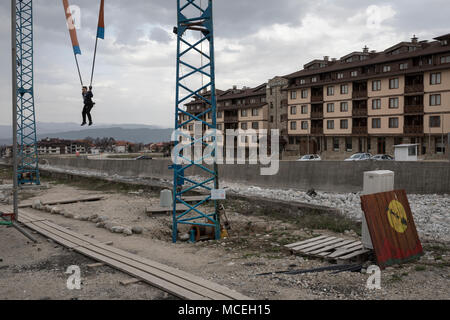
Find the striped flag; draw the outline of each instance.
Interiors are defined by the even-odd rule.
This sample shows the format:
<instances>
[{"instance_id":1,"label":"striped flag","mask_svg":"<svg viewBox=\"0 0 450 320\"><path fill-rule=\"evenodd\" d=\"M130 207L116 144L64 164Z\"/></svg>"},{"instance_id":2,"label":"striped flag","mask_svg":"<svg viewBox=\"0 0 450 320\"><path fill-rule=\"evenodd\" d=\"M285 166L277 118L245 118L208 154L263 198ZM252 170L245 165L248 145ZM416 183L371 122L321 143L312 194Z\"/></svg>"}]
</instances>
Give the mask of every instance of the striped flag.
<instances>
[{"instance_id":1,"label":"striped flag","mask_svg":"<svg viewBox=\"0 0 450 320\"><path fill-rule=\"evenodd\" d=\"M68 0L63 0L64 9L65 11L66 19L68 26L72 43L74 54L77 55L77 54L81 55L81 51L80 46L78 41L76 29L74 25L74 22L71 11L70 12L69 4Z\"/></svg>"},{"instance_id":2,"label":"striped flag","mask_svg":"<svg viewBox=\"0 0 450 320\"><path fill-rule=\"evenodd\" d=\"M99 14L99 18L97 34L97 38L105 39L105 30L104 11L104 0L101 0L100 10Z\"/></svg>"}]
</instances>

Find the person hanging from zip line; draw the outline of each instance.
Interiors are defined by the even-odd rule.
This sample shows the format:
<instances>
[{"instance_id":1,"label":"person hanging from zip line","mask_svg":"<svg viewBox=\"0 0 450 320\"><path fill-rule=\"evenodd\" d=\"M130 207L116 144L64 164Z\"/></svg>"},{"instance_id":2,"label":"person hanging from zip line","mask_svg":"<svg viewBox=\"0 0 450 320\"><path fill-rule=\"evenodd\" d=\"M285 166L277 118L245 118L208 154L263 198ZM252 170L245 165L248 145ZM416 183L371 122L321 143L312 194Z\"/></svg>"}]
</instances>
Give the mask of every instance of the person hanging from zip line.
<instances>
[{"instance_id":1,"label":"person hanging from zip line","mask_svg":"<svg viewBox=\"0 0 450 320\"><path fill-rule=\"evenodd\" d=\"M92 126L93 124L91 113L91 111L95 104L92 100L93 96L92 90L92 86L89 87L89 91L86 86L83 86L82 90L82 94L84 103L84 107L82 113L83 122L82 122L81 126L85 126L87 124L86 119L86 115L88 119L89 121L89 126Z\"/></svg>"}]
</instances>

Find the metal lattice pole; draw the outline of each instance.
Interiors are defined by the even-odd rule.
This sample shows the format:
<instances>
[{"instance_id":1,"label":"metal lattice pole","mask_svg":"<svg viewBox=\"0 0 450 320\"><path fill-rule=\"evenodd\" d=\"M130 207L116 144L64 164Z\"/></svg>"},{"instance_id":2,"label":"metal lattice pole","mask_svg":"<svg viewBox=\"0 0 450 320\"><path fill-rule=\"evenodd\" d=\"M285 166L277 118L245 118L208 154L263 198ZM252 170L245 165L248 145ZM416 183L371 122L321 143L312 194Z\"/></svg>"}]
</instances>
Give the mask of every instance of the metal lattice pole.
<instances>
[{"instance_id":1,"label":"metal lattice pole","mask_svg":"<svg viewBox=\"0 0 450 320\"><path fill-rule=\"evenodd\" d=\"M214 53L213 12L212 0L203 1L205 5L199 0L177 0L178 25L175 31L178 39L177 48L177 72L176 95L175 128L177 133L182 132L183 126L203 127L215 133L209 135L202 127L202 137L185 136L188 142L181 145L177 137L175 142L174 157L173 218L173 242L177 241L179 225L203 226L215 228L215 238L220 239L220 225L217 201L214 201L214 212L203 212L201 206L211 200L211 190L219 188L218 174L216 161L212 168L206 165L207 160L215 159L217 142L215 132L217 128L216 117L216 97ZM202 155L201 159L187 158L184 151L199 144L204 148L211 145L206 142L211 138L214 151ZM206 107L202 113L196 115L185 110L184 105L193 99L198 99L203 102ZM190 191L206 191L205 198L195 204L189 204L182 199ZM203 174L197 178L189 178L184 175L185 171L194 168L199 169ZM188 207L186 211L179 213L176 208L181 205ZM180 188L185 182L190 183L184 190ZM201 46L205 42L209 42L209 46ZM204 47L208 47L206 52L202 51ZM182 72L185 67L188 71L186 73ZM210 117L211 122L204 121ZM205 94L205 90L209 90L209 94ZM182 120L185 115L187 120Z\"/></svg>"},{"instance_id":2,"label":"metal lattice pole","mask_svg":"<svg viewBox=\"0 0 450 320\"><path fill-rule=\"evenodd\" d=\"M16 57L15 61L16 71L16 88L15 92L17 107L17 143L19 148L17 155L18 169L17 167L18 185L29 183L40 185L36 128L36 124L34 100L33 44L33 11L32 0L16 0L11 2L15 4L15 25Z\"/></svg>"}]
</instances>

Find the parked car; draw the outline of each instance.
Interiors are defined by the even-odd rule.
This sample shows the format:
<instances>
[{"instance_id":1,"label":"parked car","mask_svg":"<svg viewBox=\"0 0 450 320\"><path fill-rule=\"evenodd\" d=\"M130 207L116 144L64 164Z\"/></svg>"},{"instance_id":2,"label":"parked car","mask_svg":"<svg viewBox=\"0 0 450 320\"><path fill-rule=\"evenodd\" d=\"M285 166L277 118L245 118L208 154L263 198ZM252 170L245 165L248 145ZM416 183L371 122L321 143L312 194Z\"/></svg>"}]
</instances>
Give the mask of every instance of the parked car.
<instances>
[{"instance_id":1,"label":"parked car","mask_svg":"<svg viewBox=\"0 0 450 320\"><path fill-rule=\"evenodd\" d=\"M143 155L144 156L140 156L136 158L134 159L136 160L153 160L153 159L152 157Z\"/></svg>"},{"instance_id":2,"label":"parked car","mask_svg":"<svg viewBox=\"0 0 450 320\"><path fill-rule=\"evenodd\" d=\"M391 161L395 160L392 156L383 154L379 154L381 155L376 155L371 158L372 160L379 161Z\"/></svg>"},{"instance_id":3,"label":"parked car","mask_svg":"<svg viewBox=\"0 0 450 320\"><path fill-rule=\"evenodd\" d=\"M373 156L369 153L358 153L351 156L351 157L345 160L346 161L366 161L371 159L372 157Z\"/></svg>"},{"instance_id":4,"label":"parked car","mask_svg":"<svg viewBox=\"0 0 450 320\"><path fill-rule=\"evenodd\" d=\"M297 161L320 161L322 160L320 156L316 154L312 155L306 155L298 159Z\"/></svg>"}]
</instances>

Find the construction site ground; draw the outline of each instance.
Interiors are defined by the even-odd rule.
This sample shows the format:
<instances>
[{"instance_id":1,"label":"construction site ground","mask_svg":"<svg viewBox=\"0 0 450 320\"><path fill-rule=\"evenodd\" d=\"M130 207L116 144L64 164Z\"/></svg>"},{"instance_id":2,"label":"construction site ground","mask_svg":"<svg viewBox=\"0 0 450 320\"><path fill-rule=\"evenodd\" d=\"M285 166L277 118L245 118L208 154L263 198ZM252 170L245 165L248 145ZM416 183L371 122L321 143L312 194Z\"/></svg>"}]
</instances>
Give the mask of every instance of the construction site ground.
<instances>
[{"instance_id":1,"label":"construction site ground","mask_svg":"<svg viewBox=\"0 0 450 320\"><path fill-rule=\"evenodd\" d=\"M422 239L426 254L418 261L388 268L381 273L381 290L370 290L365 287L369 276L364 272L347 272L336 274L328 272L294 275L280 275L256 276L261 273L315 268L331 265L327 262L293 255L282 246L323 234L358 240L360 225L344 218L327 223L322 217L288 218L266 208L262 211L258 209L253 210L244 200L234 200L226 202L227 213L232 228L228 239L195 243L181 242L171 243L171 217L167 215L146 216L145 207L159 204L158 194L129 187L115 186L108 183L55 181L47 180L48 189L21 191L21 200L29 202L37 199L48 201L99 195L105 196L103 200L95 202L79 203L57 206L62 210L75 216L89 216L95 214L106 217L112 222L129 227L143 227L143 233L130 236L112 233L88 221L82 221L32 209L26 210L83 235L87 235L105 243L112 242L113 246L167 265L180 269L225 286L255 299L283 300L318 299L448 299L450 295L450 256L448 243ZM0 299L143 299L154 300L175 298L144 283L121 285L120 281L128 280L130 276L106 266L89 268L95 261L67 249L33 232L39 243L32 244L13 228L0 227ZM69 275L65 274L68 267L74 265L81 266L82 290L67 290L66 283ZM4 172L3 183L11 183Z\"/></svg>"}]
</instances>

